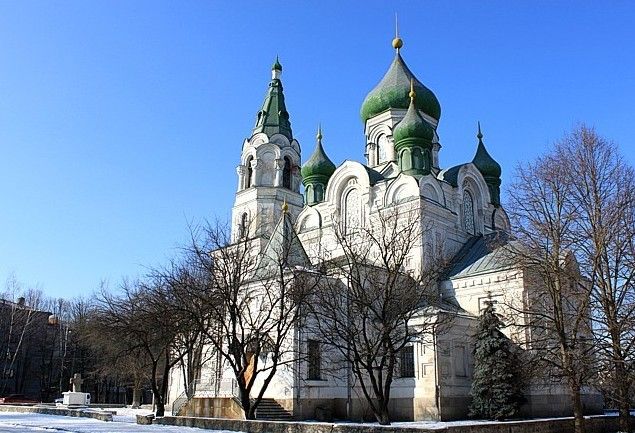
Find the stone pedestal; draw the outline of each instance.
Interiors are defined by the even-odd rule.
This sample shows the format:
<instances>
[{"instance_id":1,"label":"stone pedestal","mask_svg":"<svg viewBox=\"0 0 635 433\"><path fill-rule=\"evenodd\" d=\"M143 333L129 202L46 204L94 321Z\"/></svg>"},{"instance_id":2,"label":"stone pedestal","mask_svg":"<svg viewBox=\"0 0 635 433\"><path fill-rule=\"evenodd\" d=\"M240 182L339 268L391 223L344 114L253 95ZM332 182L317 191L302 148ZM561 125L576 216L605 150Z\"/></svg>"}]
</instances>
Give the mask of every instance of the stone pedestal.
<instances>
[{"instance_id":1,"label":"stone pedestal","mask_svg":"<svg viewBox=\"0 0 635 433\"><path fill-rule=\"evenodd\" d=\"M91 397L89 393L77 392L68 391L62 393L63 397L63 405L68 406L88 406L90 403Z\"/></svg>"}]
</instances>

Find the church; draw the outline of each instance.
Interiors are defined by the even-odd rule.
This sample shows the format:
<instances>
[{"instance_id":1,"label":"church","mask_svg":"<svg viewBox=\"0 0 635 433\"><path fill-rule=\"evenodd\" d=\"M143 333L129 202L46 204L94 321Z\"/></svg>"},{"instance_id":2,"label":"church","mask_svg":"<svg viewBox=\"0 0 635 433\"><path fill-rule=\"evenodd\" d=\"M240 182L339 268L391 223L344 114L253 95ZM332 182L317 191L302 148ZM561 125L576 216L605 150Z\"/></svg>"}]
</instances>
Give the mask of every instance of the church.
<instances>
[{"instance_id":1,"label":"church","mask_svg":"<svg viewBox=\"0 0 635 433\"><path fill-rule=\"evenodd\" d=\"M439 155L443 146L437 130L441 115L441 106L435 94L419 80L408 67L401 53L403 41L397 36L392 42L394 58L384 76L362 102L360 113L366 146L358 151L362 162L347 160L337 167L328 156L328 142L319 129L311 155L303 159L300 144L294 137L282 85L282 66L277 59L272 67L271 80L251 134L243 143L237 170L237 188L232 214L232 240L238 242L245 237L256 240L255 247L263 252L275 238L277 227L289 224L308 259L315 264L329 245L329 236L338 224L361 227L373 222L372 216L385 209L408 206L433 221L432 228L407 265L418 270L430 250L442 250L451 265L437 285L440 296L458 307L460 319L432 344L416 343L409 352L408 373L395 378L392 384L390 410L394 420L461 419L467 416L473 363L472 352L476 321L486 302L513 298L522 299L531 286L523 271L506 260L504 245L509 238L510 222L500 200L501 168L486 148L479 124L472 158L457 166L441 167ZM371 419L364 412L363 396L345 381L319 376L320 364L328 361L313 358L297 368L282 371L267 387L263 407L284 419L317 419L325 413L331 418ZM231 374L215 362L201 368L200 386L186 404L175 404L183 390L178 373L171 376L169 398L175 414L201 416L231 416L230 400L219 413L217 401L231 395ZM527 402L521 411L524 416L552 416L569 413L569 399L562 387L554 384L531 385L526 392ZM601 410L601 397L590 392L584 395L586 408L591 411ZM527 334L505 330L520 347L529 344ZM303 347L316 342L297 341Z\"/></svg>"}]
</instances>

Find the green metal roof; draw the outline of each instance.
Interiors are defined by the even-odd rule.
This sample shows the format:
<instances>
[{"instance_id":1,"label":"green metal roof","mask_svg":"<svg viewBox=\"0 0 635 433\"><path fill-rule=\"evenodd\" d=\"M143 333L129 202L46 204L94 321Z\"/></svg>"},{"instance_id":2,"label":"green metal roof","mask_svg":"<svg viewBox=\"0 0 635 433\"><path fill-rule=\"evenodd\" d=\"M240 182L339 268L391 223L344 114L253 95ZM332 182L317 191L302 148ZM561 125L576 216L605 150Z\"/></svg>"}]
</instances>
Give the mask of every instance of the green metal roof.
<instances>
[{"instance_id":1,"label":"green metal roof","mask_svg":"<svg viewBox=\"0 0 635 433\"><path fill-rule=\"evenodd\" d=\"M477 137L479 141L476 153L472 161L472 162L478 169L485 178L500 178L502 172L501 167L491 156L487 151L482 140L483 136L480 127L480 122L479 124Z\"/></svg>"},{"instance_id":2,"label":"green metal roof","mask_svg":"<svg viewBox=\"0 0 635 433\"><path fill-rule=\"evenodd\" d=\"M443 180L451 185L455 187L458 186L458 174L461 168L467 164L461 164L456 166L455 166L442 170L439 174L439 178Z\"/></svg>"},{"instance_id":3,"label":"green metal roof","mask_svg":"<svg viewBox=\"0 0 635 433\"><path fill-rule=\"evenodd\" d=\"M293 226L289 212L283 212L279 221L272 233L270 238L263 251L255 274L255 278L268 278L275 275L281 265L286 268L308 267L312 264Z\"/></svg>"},{"instance_id":4,"label":"green metal roof","mask_svg":"<svg viewBox=\"0 0 635 433\"><path fill-rule=\"evenodd\" d=\"M290 121L289 120L289 114L286 109L282 83L280 79L275 77L275 73L270 83L261 109L258 113L255 125L253 129L253 134L264 132L270 137L278 133L286 136L289 140L293 139ZM277 70L274 65L273 71L281 71L281 67Z\"/></svg>"},{"instance_id":5,"label":"green metal roof","mask_svg":"<svg viewBox=\"0 0 635 433\"><path fill-rule=\"evenodd\" d=\"M329 158L324 151L322 144L322 139L321 128L318 133L316 146L314 152L301 168L301 173L303 178L303 182L305 185L311 181L313 177L321 177L324 184L326 183L337 167L335 165Z\"/></svg>"},{"instance_id":6,"label":"green metal roof","mask_svg":"<svg viewBox=\"0 0 635 433\"><path fill-rule=\"evenodd\" d=\"M514 248L518 248L517 241L512 240L508 234L504 232L495 232L485 235L478 235L471 238L468 241L457 253L453 259L447 278L451 279L468 277L502 270L511 268L515 265L514 256Z\"/></svg>"},{"instance_id":7,"label":"green metal roof","mask_svg":"<svg viewBox=\"0 0 635 433\"><path fill-rule=\"evenodd\" d=\"M384 180L384 176L380 173L372 168L362 164L362 165L366 171L369 177L369 181L370 185L374 185L383 180Z\"/></svg>"},{"instance_id":8,"label":"green metal roof","mask_svg":"<svg viewBox=\"0 0 635 433\"><path fill-rule=\"evenodd\" d=\"M276 56L276 60L272 67L272 70L282 71L282 65L280 64L278 56Z\"/></svg>"},{"instance_id":9,"label":"green metal roof","mask_svg":"<svg viewBox=\"0 0 635 433\"><path fill-rule=\"evenodd\" d=\"M399 144L405 140L410 139L413 143L422 140L430 143L434 138L434 130L432 126L422 118L415 106L416 102L416 98L412 98L406 114L393 130L393 137L396 147L400 147Z\"/></svg>"},{"instance_id":10,"label":"green metal roof","mask_svg":"<svg viewBox=\"0 0 635 433\"><path fill-rule=\"evenodd\" d=\"M375 88L368 94L363 103L360 111L362 121L366 122L370 118L389 109L408 109L410 100L409 96L411 79L414 79L414 89L417 95L416 108L437 120L439 120L441 113L441 108L439 102L434 93L420 82L409 69L398 52L397 52L393 61L386 74Z\"/></svg>"}]
</instances>

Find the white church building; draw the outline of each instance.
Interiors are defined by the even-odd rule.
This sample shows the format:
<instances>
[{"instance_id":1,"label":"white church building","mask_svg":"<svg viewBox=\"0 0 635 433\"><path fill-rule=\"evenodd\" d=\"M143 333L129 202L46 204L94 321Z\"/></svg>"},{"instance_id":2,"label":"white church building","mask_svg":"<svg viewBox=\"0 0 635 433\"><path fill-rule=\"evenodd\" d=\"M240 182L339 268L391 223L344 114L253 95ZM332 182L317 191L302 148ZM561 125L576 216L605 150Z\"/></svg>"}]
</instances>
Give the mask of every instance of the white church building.
<instances>
[{"instance_id":1,"label":"white church building","mask_svg":"<svg viewBox=\"0 0 635 433\"><path fill-rule=\"evenodd\" d=\"M455 167L442 167L439 156L442 146L437 130L441 114L441 106L435 94L417 79L400 54L404 43L397 37L393 42L394 58L385 75L363 101L361 111L366 145L359 152L361 162L348 160L337 166L327 156L328 142L319 131L312 154L303 160L300 144L293 135L282 87L282 67L276 59L265 99L250 136L244 141L237 170L238 180L232 215L232 238L237 241L246 236L258 239L256 248L265 249L281 219L288 217L311 262L319 261L320 248L329 248L327 240L335 224L359 225L370 224L372 215L384 209L399 206L413 206L433 222L433 229L422 242L410 265L415 268L422 264L427 250L440 248L452 263L443 280L438 282L439 295L458 306L460 319L433 344L415 343L410 353L412 366L406 375L394 378L391 398L391 415L397 420L458 419L467 416L472 370L472 337L477 318L487 299L522 298L530 288L522 271L509 263L501 249L510 231L510 222L500 200L501 168L486 149L479 125L473 158ZM305 364L295 369L282 369L265 392L266 408L276 407L289 418L312 419L324 417L346 418L348 406L354 419L372 419L372 415L364 412L363 397L342 378L317 376ZM231 373L216 361L202 366L198 387L192 398L183 402L180 374L172 373L168 401L178 413L199 416L231 416L232 379ZM522 410L527 416L549 416L568 412L569 400L560 386L533 386L527 390L527 401ZM592 412L602 409L600 396L589 393L584 396L587 409ZM522 346L524 334L514 335L509 335ZM258 233L247 233L251 227L258 227Z\"/></svg>"}]
</instances>

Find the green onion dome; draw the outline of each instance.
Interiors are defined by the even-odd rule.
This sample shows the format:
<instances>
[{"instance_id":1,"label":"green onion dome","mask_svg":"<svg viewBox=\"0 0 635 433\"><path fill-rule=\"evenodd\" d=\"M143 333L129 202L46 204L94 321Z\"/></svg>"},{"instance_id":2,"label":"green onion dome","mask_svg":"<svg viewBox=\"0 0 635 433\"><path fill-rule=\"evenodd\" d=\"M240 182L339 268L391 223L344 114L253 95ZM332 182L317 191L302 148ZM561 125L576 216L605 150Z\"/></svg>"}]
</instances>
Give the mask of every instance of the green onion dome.
<instances>
[{"instance_id":1,"label":"green onion dome","mask_svg":"<svg viewBox=\"0 0 635 433\"><path fill-rule=\"evenodd\" d=\"M477 138L479 139L477 150L472 162L485 178L500 178L502 172L501 167L491 156L487 151L482 140L483 134L481 133L480 122L479 121Z\"/></svg>"},{"instance_id":2,"label":"green onion dome","mask_svg":"<svg viewBox=\"0 0 635 433\"><path fill-rule=\"evenodd\" d=\"M314 152L301 168L301 174L305 185L313 179L320 178L326 183L335 170L336 168L335 164L329 159L324 150L322 144L322 135L321 128L318 128L317 143Z\"/></svg>"},{"instance_id":3,"label":"green onion dome","mask_svg":"<svg viewBox=\"0 0 635 433\"><path fill-rule=\"evenodd\" d=\"M434 130L432 126L421 117L416 107L416 99L413 95L407 112L403 119L397 124L393 131L393 137L396 147L402 147L399 145L405 141L414 143L420 141L424 141L427 143L431 143L434 138Z\"/></svg>"},{"instance_id":4,"label":"green onion dome","mask_svg":"<svg viewBox=\"0 0 635 433\"><path fill-rule=\"evenodd\" d=\"M389 109L407 109L409 105L409 93L410 81L414 80L414 89L417 95L417 99L415 105L417 109L430 116L438 121L440 119L441 109L439 102L434 93L420 82L409 69L403 60L398 49L395 57L388 71L379 83L367 96L362 105L360 113L363 122L365 122L370 118Z\"/></svg>"},{"instance_id":5,"label":"green onion dome","mask_svg":"<svg viewBox=\"0 0 635 433\"><path fill-rule=\"evenodd\" d=\"M276 56L276 60L272 67L272 70L281 71L282 71L282 65L280 64L278 56Z\"/></svg>"}]
</instances>

